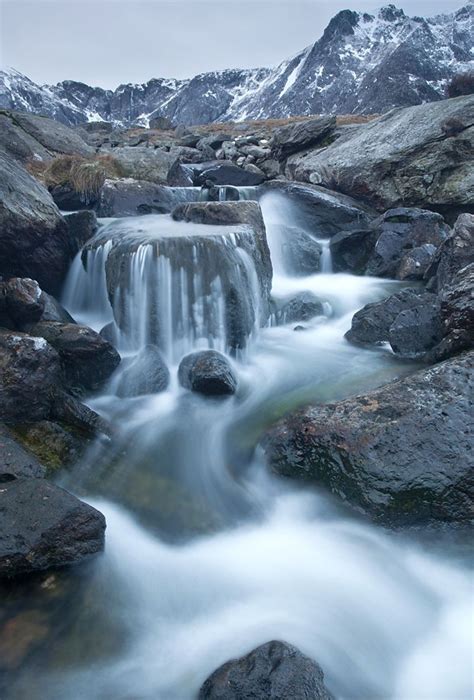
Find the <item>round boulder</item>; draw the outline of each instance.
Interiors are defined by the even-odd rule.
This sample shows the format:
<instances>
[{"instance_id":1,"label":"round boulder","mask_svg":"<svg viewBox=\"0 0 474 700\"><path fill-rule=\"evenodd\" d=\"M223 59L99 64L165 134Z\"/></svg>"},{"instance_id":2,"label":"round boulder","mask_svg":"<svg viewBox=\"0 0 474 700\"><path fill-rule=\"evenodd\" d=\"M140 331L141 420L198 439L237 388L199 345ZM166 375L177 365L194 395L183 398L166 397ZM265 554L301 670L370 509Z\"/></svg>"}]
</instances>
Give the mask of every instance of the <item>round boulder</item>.
<instances>
[{"instance_id":1,"label":"round boulder","mask_svg":"<svg viewBox=\"0 0 474 700\"><path fill-rule=\"evenodd\" d=\"M157 393L166 390L169 384L170 376L169 370L161 353L157 347L152 345L148 345L143 348L124 370L121 375L117 389L117 395L121 397L134 397L142 395Z\"/></svg>"},{"instance_id":2,"label":"round boulder","mask_svg":"<svg viewBox=\"0 0 474 700\"><path fill-rule=\"evenodd\" d=\"M229 361L225 356L218 352L213 350L207 350L193 353L184 357L179 365L178 376L180 382L182 386L193 391L206 395L230 395L235 393L237 386L237 381Z\"/></svg>"}]
</instances>

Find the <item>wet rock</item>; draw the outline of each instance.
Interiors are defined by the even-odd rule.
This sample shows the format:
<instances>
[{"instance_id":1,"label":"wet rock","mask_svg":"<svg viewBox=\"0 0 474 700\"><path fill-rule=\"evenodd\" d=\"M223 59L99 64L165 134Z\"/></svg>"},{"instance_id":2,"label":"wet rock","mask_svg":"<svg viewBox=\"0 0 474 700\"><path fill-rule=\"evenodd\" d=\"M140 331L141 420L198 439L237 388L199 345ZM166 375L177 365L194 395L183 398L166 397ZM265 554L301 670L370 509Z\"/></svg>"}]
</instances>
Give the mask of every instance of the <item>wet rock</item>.
<instances>
[{"instance_id":1,"label":"wet rock","mask_svg":"<svg viewBox=\"0 0 474 700\"><path fill-rule=\"evenodd\" d=\"M389 329L389 342L394 352L398 355L409 358L414 358L422 356L440 342L442 337L442 328L440 314L440 306L437 298L433 295L424 294L420 298L420 304L401 311L396 317ZM428 296L433 296L430 300Z\"/></svg>"},{"instance_id":2,"label":"wet rock","mask_svg":"<svg viewBox=\"0 0 474 700\"><path fill-rule=\"evenodd\" d=\"M19 277L28 277L37 281L41 288L51 293L58 292L67 273L72 256L66 224L60 213L46 189L16 162L10 159L0 151L0 274Z\"/></svg>"},{"instance_id":3,"label":"wet rock","mask_svg":"<svg viewBox=\"0 0 474 700\"><path fill-rule=\"evenodd\" d=\"M102 338L103 338L115 347L117 346L120 332L115 322L111 321L102 328L99 333Z\"/></svg>"},{"instance_id":4,"label":"wet rock","mask_svg":"<svg viewBox=\"0 0 474 700\"><path fill-rule=\"evenodd\" d=\"M0 484L14 479L18 477L43 478L46 473L46 469L31 452L23 447L18 441L13 433L5 426L0 423Z\"/></svg>"},{"instance_id":5,"label":"wet rock","mask_svg":"<svg viewBox=\"0 0 474 700\"><path fill-rule=\"evenodd\" d=\"M105 519L101 513L62 489L42 479L27 479L19 478L3 484L0 490L0 578L8 578L33 572L78 563L103 550L104 543Z\"/></svg>"},{"instance_id":6,"label":"wet rock","mask_svg":"<svg viewBox=\"0 0 474 700\"><path fill-rule=\"evenodd\" d=\"M60 184L49 187L49 191L54 202L61 211L66 212L77 212L83 210L88 210L97 204L97 194L90 194L86 196L82 193L74 189L72 185L68 184Z\"/></svg>"},{"instance_id":7,"label":"wet rock","mask_svg":"<svg viewBox=\"0 0 474 700\"><path fill-rule=\"evenodd\" d=\"M454 279L457 272L474 261L474 215L470 214L461 214L455 222L452 235L446 239L438 249L432 263L426 272L425 277L427 288L433 291L440 290L446 285L450 284Z\"/></svg>"},{"instance_id":8,"label":"wet rock","mask_svg":"<svg viewBox=\"0 0 474 700\"><path fill-rule=\"evenodd\" d=\"M289 158L285 173L290 178L331 188L368 202L380 211L399 206L415 206L430 207L450 217L471 209L473 186L472 153L474 146L474 95L427 103L403 109L392 110L377 119L343 132L336 142L321 150L313 150L306 154L297 154ZM455 134L447 133L444 127L447 119L456 119L460 127Z\"/></svg>"},{"instance_id":9,"label":"wet rock","mask_svg":"<svg viewBox=\"0 0 474 700\"><path fill-rule=\"evenodd\" d=\"M101 190L96 213L101 217L134 216L145 214L161 214L171 212L178 200L172 189L155 183L126 178L115 180L106 180Z\"/></svg>"},{"instance_id":10,"label":"wet rock","mask_svg":"<svg viewBox=\"0 0 474 700\"><path fill-rule=\"evenodd\" d=\"M40 461L43 470L46 466L48 476L59 470L76 465L92 443L95 436L84 430L56 422L43 420L33 423L24 423L11 426L12 433L20 444Z\"/></svg>"},{"instance_id":11,"label":"wet rock","mask_svg":"<svg viewBox=\"0 0 474 700\"><path fill-rule=\"evenodd\" d=\"M321 144L329 137L336 127L336 118L333 116L328 116L292 123L275 129L271 140L272 152L275 158L279 160L283 160L292 154L297 153L310 148L321 147Z\"/></svg>"},{"instance_id":12,"label":"wet rock","mask_svg":"<svg viewBox=\"0 0 474 700\"><path fill-rule=\"evenodd\" d=\"M310 292L301 292L288 301L284 302L277 311L276 315L278 322L283 324L301 321L308 321L317 316L324 315L324 310L323 305L319 298Z\"/></svg>"},{"instance_id":13,"label":"wet rock","mask_svg":"<svg viewBox=\"0 0 474 700\"><path fill-rule=\"evenodd\" d=\"M75 321L71 315L62 306L55 297L43 291L41 295L42 299L44 302L44 309L40 319L43 321L55 321L63 323L75 323Z\"/></svg>"},{"instance_id":14,"label":"wet rock","mask_svg":"<svg viewBox=\"0 0 474 700\"><path fill-rule=\"evenodd\" d=\"M40 287L36 281L26 278L19 278L14 277L4 280L0 280L0 325L10 329L22 329L29 324L34 323L40 319L44 311L45 302Z\"/></svg>"},{"instance_id":15,"label":"wet rock","mask_svg":"<svg viewBox=\"0 0 474 700\"><path fill-rule=\"evenodd\" d=\"M254 700L315 700L331 700L331 696L324 683L324 673L317 663L300 652L296 647L281 641L273 641L260 646L241 658L229 661L216 670L204 683L199 692L198 700L241 700L248 698Z\"/></svg>"},{"instance_id":16,"label":"wet rock","mask_svg":"<svg viewBox=\"0 0 474 700\"><path fill-rule=\"evenodd\" d=\"M211 165L207 168L202 168L197 176L194 177L195 184L202 185L208 180L212 182L216 185L249 186L255 186L260 184L265 180L265 176L261 171L257 172L250 171L224 162L219 162L218 164Z\"/></svg>"},{"instance_id":17,"label":"wet rock","mask_svg":"<svg viewBox=\"0 0 474 700\"><path fill-rule=\"evenodd\" d=\"M117 395L121 397L132 397L161 392L167 389L170 379L170 373L165 361L159 349L155 346L151 345L147 345L140 351L130 364L128 364L121 374L117 390Z\"/></svg>"},{"instance_id":18,"label":"wet rock","mask_svg":"<svg viewBox=\"0 0 474 700\"><path fill-rule=\"evenodd\" d=\"M94 211L86 210L69 214L64 218L68 227L68 231L72 254L76 254L83 247L86 242L94 236L98 228L98 224L96 215Z\"/></svg>"},{"instance_id":19,"label":"wet rock","mask_svg":"<svg viewBox=\"0 0 474 700\"><path fill-rule=\"evenodd\" d=\"M330 248L333 267L334 272L344 272L348 271L354 274L364 274L369 259L373 251L377 237L377 232L369 229L359 229L361 230L341 231L331 238L330 244Z\"/></svg>"},{"instance_id":20,"label":"wet rock","mask_svg":"<svg viewBox=\"0 0 474 700\"><path fill-rule=\"evenodd\" d=\"M227 395L234 394L237 387L237 381L235 375L229 362L225 356L218 352L213 350L206 350L189 354L181 360L178 371L178 377L180 382L183 387L208 396Z\"/></svg>"},{"instance_id":21,"label":"wet rock","mask_svg":"<svg viewBox=\"0 0 474 700\"><path fill-rule=\"evenodd\" d=\"M471 399L472 395L474 352L469 352L386 385L370 393L327 405L313 406L292 414L279 423L266 437L265 448L270 468L283 476L305 480L327 489L355 509L384 524L400 526L442 523L467 523L472 516L470 495L474 486L472 468Z\"/></svg>"},{"instance_id":22,"label":"wet rock","mask_svg":"<svg viewBox=\"0 0 474 700\"><path fill-rule=\"evenodd\" d=\"M422 290L406 289L379 302L371 303L365 306L355 314L352 320L351 328L345 335L346 339L355 344L378 344L389 341L389 330L397 317L401 312L420 305L425 297L430 302L435 302L436 296L431 294L424 294Z\"/></svg>"},{"instance_id":23,"label":"wet rock","mask_svg":"<svg viewBox=\"0 0 474 700\"><path fill-rule=\"evenodd\" d=\"M439 296L440 306L440 315L443 338L427 357L428 361L439 361L450 357L462 351L470 349L474 346L474 262L455 273L450 284L444 286Z\"/></svg>"},{"instance_id":24,"label":"wet rock","mask_svg":"<svg viewBox=\"0 0 474 700\"><path fill-rule=\"evenodd\" d=\"M399 208L387 211L380 218L373 222L372 227L377 237L374 249L368 261L366 268L366 273L373 276L390 277L401 279L406 277L407 252L412 255L411 250L429 244L436 248L449 236L449 230L442 216L436 213L420 209ZM430 255L424 261L424 267L417 272L415 259L413 266L415 277L421 279L430 262Z\"/></svg>"},{"instance_id":25,"label":"wet rock","mask_svg":"<svg viewBox=\"0 0 474 700\"><path fill-rule=\"evenodd\" d=\"M401 280L422 280L429 266L433 260L437 250L436 246L432 244L426 243L421 246L413 248L402 255L397 273L397 278Z\"/></svg>"},{"instance_id":26,"label":"wet rock","mask_svg":"<svg viewBox=\"0 0 474 700\"><path fill-rule=\"evenodd\" d=\"M7 422L37 421L49 418L52 402L52 396L58 387L62 386L63 378L59 355L54 348L43 339L17 332L0 331L0 420Z\"/></svg>"},{"instance_id":27,"label":"wet rock","mask_svg":"<svg viewBox=\"0 0 474 700\"><path fill-rule=\"evenodd\" d=\"M47 341L58 353L63 367L67 385L76 388L90 390L97 389L111 376L120 363L120 356L113 346L96 332L87 327L76 324L67 324L49 321L42 321L31 329L31 334Z\"/></svg>"}]
</instances>

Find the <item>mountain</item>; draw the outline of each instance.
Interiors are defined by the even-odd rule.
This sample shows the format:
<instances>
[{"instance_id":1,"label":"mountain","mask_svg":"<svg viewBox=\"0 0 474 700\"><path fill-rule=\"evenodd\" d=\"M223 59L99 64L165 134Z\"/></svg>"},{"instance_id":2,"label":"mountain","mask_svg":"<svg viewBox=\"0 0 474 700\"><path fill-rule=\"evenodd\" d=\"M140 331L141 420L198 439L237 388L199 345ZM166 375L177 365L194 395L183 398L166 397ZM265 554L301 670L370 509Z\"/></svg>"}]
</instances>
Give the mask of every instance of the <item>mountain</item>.
<instances>
[{"instance_id":1,"label":"mountain","mask_svg":"<svg viewBox=\"0 0 474 700\"><path fill-rule=\"evenodd\" d=\"M53 86L40 86L15 70L0 71L0 107L42 114L72 125L95 120L113 121L118 125L147 125L151 116L167 116L173 123L194 124L221 121L275 118L319 113L358 114L382 113L394 107L406 106L443 99L446 84L454 74L474 68L474 4L470 2L456 12L430 18L410 17L393 5L384 6L376 15L345 10L338 13L330 22L320 39L297 55L273 69L227 70L202 74L188 80L153 79L146 83L121 85L114 91L90 86L74 81L64 81Z\"/></svg>"}]
</instances>

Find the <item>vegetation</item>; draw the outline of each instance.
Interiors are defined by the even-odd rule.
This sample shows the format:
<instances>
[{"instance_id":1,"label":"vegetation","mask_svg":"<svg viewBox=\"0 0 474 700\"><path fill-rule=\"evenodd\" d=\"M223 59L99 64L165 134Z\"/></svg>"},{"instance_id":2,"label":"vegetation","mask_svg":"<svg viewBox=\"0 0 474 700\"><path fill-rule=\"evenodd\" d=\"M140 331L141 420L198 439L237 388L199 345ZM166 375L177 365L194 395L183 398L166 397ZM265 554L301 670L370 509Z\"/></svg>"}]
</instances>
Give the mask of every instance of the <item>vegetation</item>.
<instances>
[{"instance_id":1,"label":"vegetation","mask_svg":"<svg viewBox=\"0 0 474 700\"><path fill-rule=\"evenodd\" d=\"M89 201L97 196L106 179L112 179L123 177L124 173L118 161L110 155L95 156L88 158L75 155L62 155L43 165L33 161L29 165L29 171L46 185L50 190L57 186L65 186L80 194L85 201Z\"/></svg>"}]
</instances>

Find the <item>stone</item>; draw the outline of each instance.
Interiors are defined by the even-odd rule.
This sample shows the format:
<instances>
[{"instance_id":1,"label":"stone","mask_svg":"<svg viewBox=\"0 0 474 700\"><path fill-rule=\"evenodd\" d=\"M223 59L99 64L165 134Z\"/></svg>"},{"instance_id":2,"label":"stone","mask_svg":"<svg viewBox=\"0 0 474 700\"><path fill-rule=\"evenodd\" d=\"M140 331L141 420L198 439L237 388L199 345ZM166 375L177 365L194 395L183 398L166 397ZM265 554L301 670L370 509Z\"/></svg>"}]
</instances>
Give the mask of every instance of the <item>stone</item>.
<instances>
[{"instance_id":1,"label":"stone","mask_svg":"<svg viewBox=\"0 0 474 700\"><path fill-rule=\"evenodd\" d=\"M260 646L241 658L229 661L217 669L204 683L199 691L198 700L261 700L331 700L332 698L324 683L324 673L317 663L300 652L296 647L281 641L272 641Z\"/></svg>"},{"instance_id":2,"label":"stone","mask_svg":"<svg viewBox=\"0 0 474 700\"><path fill-rule=\"evenodd\" d=\"M472 208L474 188L474 170L472 166L472 153L474 149L474 95L454 99L429 102L402 109L394 109L374 120L343 132L336 141L325 148L291 156L287 162L286 173L289 178L334 189L369 203L380 211L401 206L428 207L440 212L450 219ZM458 120L460 127L455 134L448 134L444 128L445 121L453 118Z\"/></svg>"},{"instance_id":3,"label":"stone","mask_svg":"<svg viewBox=\"0 0 474 700\"><path fill-rule=\"evenodd\" d=\"M211 181L216 185L229 185L246 187L251 186L256 186L262 183L265 179L265 175L261 172L250 171L224 162L219 162L218 165L211 165L206 169L202 169L200 173L193 180L196 185L204 184L207 180Z\"/></svg>"},{"instance_id":4,"label":"stone","mask_svg":"<svg viewBox=\"0 0 474 700\"><path fill-rule=\"evenodd\" d=\"M377 237L377 232L369 229L359 229L347 231L341 231L331 238L330 247L332 263L334 272L350 272L354 274L364 274L369 259L373 251Z\"/></svg>"},{"instance_id":5,"label":"stone","mask_svg":"<svg viewBox=\"0 0 474 700\"><path fill-rule=\"evenodd\" d=\"M5 426L0 423L0 489L2 484L17 477L42 478L46 475L46 469L31 452L25 449L17 440L12 432Z\"/></svg>"},{"instance_id":6,"label":"stone","mask_svg":"<svg viewBox=\"0 0 474 700\"><path fill-rule=\"evenodd\" d=\"M176 205L186 197L191 201L197 200L199 196L197 192L190 190L186 192L150 182L128 178L113 180L106 180L101 189L96 209L98 217L110 217L137 216L145 214L159 214L170 213Z\"/></svg>"},{"instance_id":7,"label":"stone","mask_svg":"<svg viewBox=\"0 0 474 700\"><path fill-rule=\"evenodd\" d=\"M22 333L6 331L0 331L0 420L7 423L36 421L49 418L52 404L52 397L55 392L63 383L63 378L59 355L54 348L43 339Z\"/></svg>"},{"instance_id":8,"label":"stone","mask_svg":"<svg viewBox=\"0 0 474 700\"><path fill-rule=\"evenodd\" d=\"M97 217L95 211L86 210L65 215L65 220L68 227L68 235L72 254L76 254L85 244L89 240L94 236L98 229Z\"/></svg>"},{"instance_id":9,"label":"stone","mask_svg":"<svg viewBox=\"0 0 474 700\"><path fill-rule=\"evenodd\" d=\"M161 392L167 389L170 381L170 373L162 354L156 346L150 345L146 345L125 368L121 374L116 392L119 397L133 397Z\"/></svg>"},{"instance_id":10,"label":"stone","mask_svg":"<svg viewBox=\"0 0 474 700\"><path fill-rule=\"evenodd\" d=\"M162 116L152 116L149 120L149 128L159 130L170 130L174 129L172 122L169 118Z\"/></svg>"},{"instance_id":11,"label":"stone","mask_svg":"<svg viewBox=\"0 0 474 700\"><path fill-rule=\"evenodd\" d=\"M378 522L389 526L438 525L445 523L467 525L472 517L472 495L474 484L472 465L472 401L474 355L471 351L383 386L375 391L331 404L311 406L287 416L267 434L264 443L267 461L273 471L283 476L302 480L327 489L349 506Z\"/></svg>"},{"instance_id":12,"label":"stone","mask_svg":"<svg viewBox=\"0 0 474 700\"><path fill-rule=\"evenodd\" d=\"M16 162L7 157L0 150L0 274L19 277L28 277L37 281L41 288L50 293L58 293L66 276L72 256L68 234L67 225L46 189L41 185Z\"/></svg>"},{"instance_id":13,"label":"stone","mask_svg":"<svg viewBox=\"0 0 474 700\"><path fill-rule=\"evenodd\" d=\"M42 292L41 296L44 303L44 309L40 320L45 321L55 321L63 323L76 323L74 319L58 301L55 297L43 291Z\"/></svg>"},{"instance_id":14,"label":"stone","mask_svg":"<svg viewBox=\"0 0 474 700\"><path fill-rule=\"evenodd\" d=\"M0 325L14 330L16 329L21 330L29 324L37 322L42 316L44 312L45 304L41 289L36 281L26 278L22 278L12 277L5 280L0 280Z\"/></svg>"},{"instance_id":15,"label":"stone","mask_svg":"<svg viewBox=\"0 0 474 700\"><path fill-rule=\"evenodd\" d=\"M431 264L424 275L428 290L429 289L433 291L442 290L444 286L449 285L454 279L458 271L465 267L474 261L474 215L470 214L463 214L458 217L453 228L452 235L445 240L438 249Z\"/></svg>"},{"instance_id":16,"label":"stone","mask_svg":"<svg viewBox=\"0 0 474 700\"><path fill-rule=\"evenodd\" d=\"M99 388L113 373L120 363L120 356L112 345L96 332L86 326L50 321L41 321L30 330L31 335L44 340L57 351L61 360L66 382L69 387L87 390L93 390Z\"/></svg>"},{"instance_id":17,"label":"stone","mask_svg":"<svg viewBox=\"0 0 474 700\"><path fill-rule=\"evenodd\" d=\"M393 350L397 355L408 358L414 358L421 357L441 341L442 335L442 328L440 314L440 306L437 298L427 299L431 295L425 294L420 297L420 304L401 311L396 317L389 329L389 341Z\"/></svg>"},{"instance_id":18,"label":"stone","mask_svg":"<svg viewBox=\"0 0 474 700\"><path fill-rule=\"evenodd\" d=\"M152 182L158 184L166 184L170 170L177 160L176 156L162 149L143 146L124 146L113 149L111 153L123 170L125 177Z\"/></svg>"},{"instance_id":19,"label":"stone","mask_svg":"<svg viewBox=\"0 0 474 700\"><path fill-rule=\"evenodd\" d=\"M66 491L43 479L17 478L3 484L0 490L0 578L9 578L58 567L79 563L102 551L104 546L105 518L99 511L84 503Z\"/></svg>"},{"instance_id":20,"label":"stone","mask_svg":"<svg viewBox=\"0 0 474 700\"><path fill-rule=\"evenodd\" d=\"M278 322L284 324L304 321L308 321L316 316L320 316L324 314L323 304L317 296L310 292L301 292L288 301L286 301L277 309L276 316Z\"/></svg>"},{"instance_id":21,"label":"stone","mask_svg":"<svg viewBox=\"0 0 474 700\"><path fill-rule=\"evenodd\" d=\"M405 289L378 302L367 304L353 316L351 328L345 335L346 339L355 344L380 344L389 341L389 330L399 313L420 305L425 295L430 302L435 302L436 298L434 294L424 294L422 290L414 289Z\"/></svg>"},{"instance_id":22,"label":"stone","mask_svg":"<svg viewBox=\"0 0 474 700\"><path fill-rule=\"evenodd\" d=\"M234 394L237 388L237 381L229 361L225 356L218 352L213 350L206 350L198 352L192 353L181 360L178 370L178 378L182 386L195 392L210 396L217 396Z\"/></svg>"},{"instance_id":23,"label":"stone","mask_svg":"<svg viewBox=\"0 0 474 700\"><path fill-rule=\"evenodd\" d=\"M336 118L333 116L319 117L314 119L298 121L275 129L271 140L272 152L274 156L277 160L283 160L291 155L305 150L310 148L321 147L324 141L328 139L336 127Z\"/></svg>"},{"instance_id":24,"label":"stone","mask_svg":"<svg viewBox=\"0 0 474 700\"><path fill-rule=\"evenodd\" d=\"M437 250L436 246L430 243L426 243L421 246L413 248L402 254L398 268L397 274L397 278L401 280L422 280L429 266L433 260Z\"/></svg>"}]
</instances>

